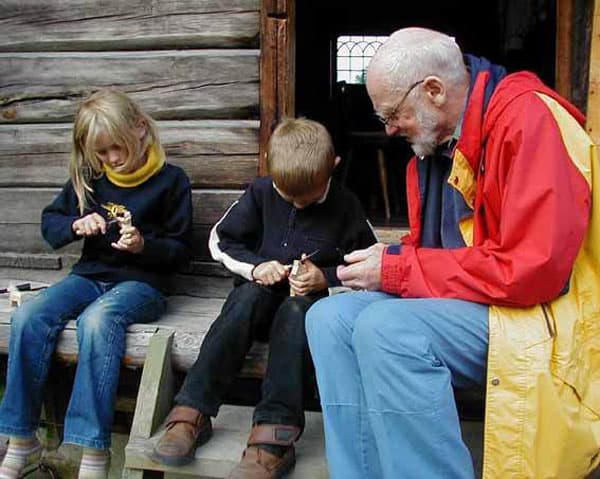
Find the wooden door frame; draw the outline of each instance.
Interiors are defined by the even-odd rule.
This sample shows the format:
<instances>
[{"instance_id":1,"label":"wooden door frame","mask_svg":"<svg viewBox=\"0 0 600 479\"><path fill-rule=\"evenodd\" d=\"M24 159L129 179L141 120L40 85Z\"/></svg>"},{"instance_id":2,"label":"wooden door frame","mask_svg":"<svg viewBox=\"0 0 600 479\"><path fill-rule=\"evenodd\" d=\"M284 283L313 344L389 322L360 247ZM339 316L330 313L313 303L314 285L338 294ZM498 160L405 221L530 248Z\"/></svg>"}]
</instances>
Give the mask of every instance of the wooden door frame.
<instances>
[{"instance_id":1,"label":"wooden door frame","mask_svg":"<svg viewBox=\"0 0 600 479\"><path fill-rule=\"evenodd\" d=\"M575 29L587 28L587 17L585 21L586 25L581 25L582 18L576 16L576 0L557 0L556 8L557 8L555 75L556 90L564 97L571 101L575 100L574 93L577 88L581 89L581 79L573 69L573 62L582 60L576 56L575 50L584 47L589 48L588 56L585 60L587 64L587 97L575 102L579 108L585 108L587 115L586 128L595 144L600 144L600 0L594 0L592 13L591 37L588 44L582 45L574 37Z\"/></svg>"},{"instance_id":2,"label":"wooden door frame","mask_svg":"<svg viewBox=\"0 0 600 479\"><path fill-rule=\"evenodd\" d=\"M600 0L594 0L592 28L590 46L590 52L587 106L587 122L586 124L587 130L595 144L600 146Z\"/></svg>"},{"instance_id":3,"label":"wooden door frame","mask_svg":"<svg viewBox=\"0 0 600 479\"><path fill-rule=\"evenodd\" d=\"M295 51L295 0L261 0L260 46L261 50L260 67L260 119L259 142L259 160L258 171L259 175L265 175L267 171L266 164L266 150L268 140L277 122L285 117L293 117L295 113L295 64L296 60Z\"/></svg>"}]
</instances>

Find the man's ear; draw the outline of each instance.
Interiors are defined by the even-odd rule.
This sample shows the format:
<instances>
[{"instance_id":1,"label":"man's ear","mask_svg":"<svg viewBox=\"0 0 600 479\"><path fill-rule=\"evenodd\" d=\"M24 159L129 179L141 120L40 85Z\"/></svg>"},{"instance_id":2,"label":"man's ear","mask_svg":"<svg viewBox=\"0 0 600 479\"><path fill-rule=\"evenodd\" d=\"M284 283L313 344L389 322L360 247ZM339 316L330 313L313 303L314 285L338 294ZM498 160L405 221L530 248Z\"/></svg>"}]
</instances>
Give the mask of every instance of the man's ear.
<instances>
[{"instance_id":1,"label":"man's ear","mask_svg":"<svg viewBox=\"0 0 600 479\"><path fill-rule=\"evenodd\" d=\"M447 99L447 91L446 86L443 80L438 77L434 75L430 75L424 79L423 86L425 90L427 96L432 103L434 105L439 108L446 103Z\"/></svg>"},{"instance_id":2,"label":"man's ear","mask_svg":"<svg viewBox=\"0 0 600 479\"><path fill-rule=\"evenodd\" d=\"M334 168L338 166L338 165L341 161L341 157L340 156L336 156L334 160Z\"/></svg>"}]
</instances>

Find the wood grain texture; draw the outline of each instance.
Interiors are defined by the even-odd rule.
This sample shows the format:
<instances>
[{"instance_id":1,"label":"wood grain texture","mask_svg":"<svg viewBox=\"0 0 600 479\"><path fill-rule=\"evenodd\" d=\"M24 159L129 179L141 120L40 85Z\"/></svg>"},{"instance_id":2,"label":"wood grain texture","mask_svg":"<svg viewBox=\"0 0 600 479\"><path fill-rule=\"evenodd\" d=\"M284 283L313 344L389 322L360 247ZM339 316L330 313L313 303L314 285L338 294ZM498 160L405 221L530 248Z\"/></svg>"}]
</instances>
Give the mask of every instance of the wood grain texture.
<instances>
[{"instance_id":1,"label":"wood grain texture","mask_svg":"<svg viewBox=\"0 0 600 479\"><path fill-rule=\"evenodd\" d=\"M592 139L596 145L600 144L600 0L594 0L593 20L591 46L589 76L589 84L587 106L587 119L586 128Z\"/></svg>"},{"instance_id":2,"label":"wood grain texture","mask_svg":"<svg viewBox=\"0 0 600 479\"><path fill-rule=\"evenodd\" d=\"M210 118L249 119L256 117L258 109L258 50L184 50L177 51L127 52L85 52L33 53L0 53L0 123L71 122L78 101L99 87L115 86L127 92L136 101L143 105L148 113L157 120L176 120Z\"/></svg>"},{"instance_id":3,"label":"wood grain texture","mask_svg":"<svg viewBox=\"0 0 600 479\"><path fill-rule=\"evenodd\" d=\"M127 330L124 365L134 367L143 367L151 339L157 331L173 334L173 344L171 358L174 369L187 372L196 360L200 347L209 328L218 315L224 301L224 298L202 298L187 296L173 296L169 298L167 312L156 322L145 324L133 324ZM58 359L67 362L76 362L78 351L75 322L71 320L59 337L55 354ZM262 377L265 371L268 348L264 343L256 343L247 355L246 362L240 374L247 377ZM8 299L4 294L0 299L0 354L7 354L10 331L10 316L12 309L8 304Z\"/></svg>"},{"instance_id":4,"label":"wood grain texture","mask_svg":"<svg viewBox=\"0 0 600 479\"><path fill-rule=\"evenodd\" d=\"M0 252L0 267L27 269L61 270L62 266L61 258L59 255L49 254L40 254L36 255Z\"/></svg>"},{"instance_id":5,"label":"wood grain texture","mask_svg":"<svg viewBox=\"0 0 600 479\"><path fill-rule=\"evenodd\" d=\"M9 206L0 208L0 226L11 224L40 224L42 209L53 200L61 189L55 188L26 188L0 188L0 204ZM212 225L219 219L232 202L240 197L242 190L218 189L199 189L192 192L192 200L194 208L194 223Z\"/></svg>"},{"instance_id":6,"label":"wood grain texture","mask_svg":"<svg viewBox=\"0 0 600 479\"><path fill-rule=\"evenodd\" d=\"M158 121L159 133L169 161L185 169L194 187L245 187L256 174L258 166L258 122L250 120L206 120L202 121ZM68 167L71 145L72 124L68 123L56 124L0 124L0 186L62 186L68 177Z\"/></svg>"},{"instance_id":7,"label":"wood grain texture","mask_svg":"<svg viewBox=\"0 0 600 479\"><path fill-rule=\"evenodd\" d=\"M133 437L149 438L164 418L170 407L167 401L171 401L174 389L174 383L171 359L173 332L158 330L150 340L137 397L135 411L130 433Z\"/></svg>"},{"instance_id":8,"label":"wood grain texture","mask_svg":"<svg viewBox=\"0 0 600 479\"><path fill-rule=\"evenodd\" d=\"M82 243L78 241L70 244L58 250L54 250L43 240L40 229L40 223L20 224L0 223L0 251L4 253L27 254L35 255L42 254L59 254L64 258L65 255L78 258L80 253ZM211 225L196 224L193 228L193 236L192 245L194 258L198 260L205 260L210 258L208 247L208 241Z\"/></svg>"},{"instance_id":9,"label":"wood grain texture","mask_svg":"<svg viewBox=\"0 0 600 479\"><path fill-rule=\"evenodd\" d=\"M0 3L0 26L2 33L0 40L0 49L5 51L46 50L82 50L184 48L227 48L254 47L258 46L259 14L260 0L188 0L148 1L144 0L101 2L90 0L63 0L59 1L27 0L7 0Z\"/></svg>"}]
</instances>

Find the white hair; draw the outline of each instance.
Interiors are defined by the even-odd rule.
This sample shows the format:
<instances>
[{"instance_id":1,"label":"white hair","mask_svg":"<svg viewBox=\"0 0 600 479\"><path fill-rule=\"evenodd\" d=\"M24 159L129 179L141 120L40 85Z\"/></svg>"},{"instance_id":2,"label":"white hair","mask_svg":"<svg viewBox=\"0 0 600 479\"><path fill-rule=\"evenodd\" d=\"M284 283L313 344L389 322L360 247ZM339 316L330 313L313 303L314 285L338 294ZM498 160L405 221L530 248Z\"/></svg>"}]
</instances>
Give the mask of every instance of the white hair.
<instances>
[{"instance_id":1,"label":"white hair","mask_svg":"<svg viewBox=\"0 0 600 479\"><path fill-rule=\"evenodd\" d=\"M463 55L454 38L439 32L422 28L412 27L399 30L393 33L387 41L379 48L369 64L368 74L377 72L377 76L387 85L391 92L397 92L405 90L413 83L421 80L430 75L434 75L454 86L460 85L466 78L466 67L463 60Z\"/></svg>"}]
</instances>

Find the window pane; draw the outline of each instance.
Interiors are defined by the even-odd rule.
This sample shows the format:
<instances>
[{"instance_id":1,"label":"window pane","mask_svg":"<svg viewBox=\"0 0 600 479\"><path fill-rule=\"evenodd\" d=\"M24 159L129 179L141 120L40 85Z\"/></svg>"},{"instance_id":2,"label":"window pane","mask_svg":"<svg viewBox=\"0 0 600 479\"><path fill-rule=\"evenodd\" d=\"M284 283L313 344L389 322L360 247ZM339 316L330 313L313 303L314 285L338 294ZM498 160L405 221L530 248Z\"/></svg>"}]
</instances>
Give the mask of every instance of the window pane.
<instances>
[{"instance_id":1,"label":"window pane","mask_svg":"<svg viewBox=\"0 0 600 479\"><path fill-rule=\"evenodd\" d=\"M337 37L337 56L336 60L337 70L337 81L345 81L348 83L365 83L366 71L369 62L372 57L381 44L389 37L385 36L368 36L346 35Z\"/></svg>"}]
</instances>

